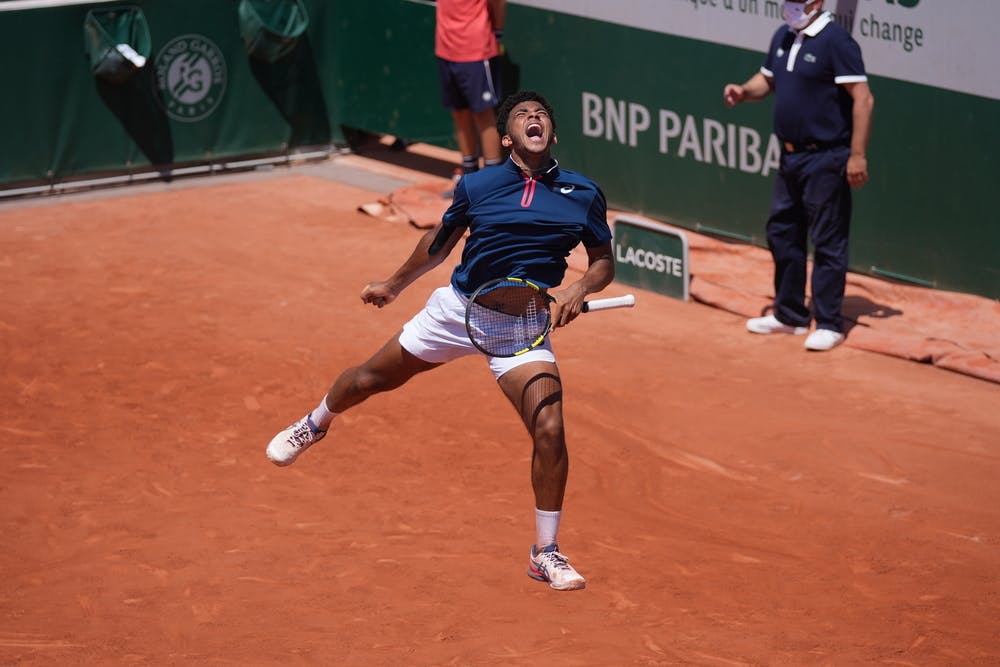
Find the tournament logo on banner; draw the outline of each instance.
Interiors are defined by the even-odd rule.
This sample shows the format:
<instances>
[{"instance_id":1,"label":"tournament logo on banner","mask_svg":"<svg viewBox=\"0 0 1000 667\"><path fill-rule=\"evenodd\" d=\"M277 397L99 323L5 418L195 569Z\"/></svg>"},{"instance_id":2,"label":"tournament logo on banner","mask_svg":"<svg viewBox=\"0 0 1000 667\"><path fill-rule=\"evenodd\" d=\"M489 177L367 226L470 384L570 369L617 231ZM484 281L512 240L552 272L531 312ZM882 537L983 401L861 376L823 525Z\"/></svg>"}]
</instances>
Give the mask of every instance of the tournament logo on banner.
<instances>
[{"instance_id":1,"label":"tournament logo on banner","mask_svg":"<svg viewBox=\"0 0 1000 667\"><path fill-rule=\"evenodd\" d=\"M157 84L160 90L162 103L168 116L176 121L193 122L206 118L218 107L224 95L227 81L227 70L224 56L216 44L202 35L190 34L177 37L166 44L156 57L155 61Z\"/></svg>"}]
</instances>

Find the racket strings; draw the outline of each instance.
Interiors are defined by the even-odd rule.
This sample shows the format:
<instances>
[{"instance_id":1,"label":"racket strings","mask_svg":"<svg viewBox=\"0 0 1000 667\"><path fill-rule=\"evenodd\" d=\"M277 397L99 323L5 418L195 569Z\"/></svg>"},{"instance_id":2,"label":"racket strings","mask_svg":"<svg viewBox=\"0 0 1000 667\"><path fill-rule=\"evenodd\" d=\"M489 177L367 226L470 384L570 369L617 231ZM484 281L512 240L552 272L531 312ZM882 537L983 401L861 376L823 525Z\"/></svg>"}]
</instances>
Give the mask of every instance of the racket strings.
<instances>
[{"instance_id":1,"label":"racket strings","mask_svg":"<svg viewBox=\"0 0 1000 667\"><path fill-rule=\"evenodd\" d=\"M475 344L481 349L496 356L512 356L533 346L548 331L550 319L547 298L536 290L519 285L499 287L477 297L470 306L469 315L470 334Z\"/></svg>"}]
</instances>

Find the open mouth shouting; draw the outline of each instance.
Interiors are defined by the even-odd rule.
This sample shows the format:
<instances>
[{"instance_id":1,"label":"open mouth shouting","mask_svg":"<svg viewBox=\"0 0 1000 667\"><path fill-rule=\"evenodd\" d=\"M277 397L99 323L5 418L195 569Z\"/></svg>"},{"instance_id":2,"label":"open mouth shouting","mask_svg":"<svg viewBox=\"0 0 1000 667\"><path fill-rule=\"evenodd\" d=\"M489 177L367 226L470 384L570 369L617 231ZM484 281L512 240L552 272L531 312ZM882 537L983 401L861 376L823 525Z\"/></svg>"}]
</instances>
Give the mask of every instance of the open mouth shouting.
<instances>
[{"instance_id":1,"label":"open mouth shouting","mask_svg":"<svg viewBox=\"0 0 1000 667\"><path fill-rule=\"evenodd\" d=\"M512 153L518 155L520 160L528 161L528 156L536 156L544 161L547 157L550 146L556 142L553 123L547 111L542 104L530 100L518 104L511 110L508 122L508 133L502 139L504 145L511 149ZM535 169L538 165L527 165Z\"/></svg>"},{"instance_id":2,"label":"open mouth shouting","mask_svg":"<svg viewBox=\"0 0 1000 667\"><path fill-rule=\"evenodd\" d=\"M547 149L550 143L551 133L551 129L546 123L544 118L526 118L523 127L523 146L532 150L543 150Z\"/></svg>"}]
</instances>

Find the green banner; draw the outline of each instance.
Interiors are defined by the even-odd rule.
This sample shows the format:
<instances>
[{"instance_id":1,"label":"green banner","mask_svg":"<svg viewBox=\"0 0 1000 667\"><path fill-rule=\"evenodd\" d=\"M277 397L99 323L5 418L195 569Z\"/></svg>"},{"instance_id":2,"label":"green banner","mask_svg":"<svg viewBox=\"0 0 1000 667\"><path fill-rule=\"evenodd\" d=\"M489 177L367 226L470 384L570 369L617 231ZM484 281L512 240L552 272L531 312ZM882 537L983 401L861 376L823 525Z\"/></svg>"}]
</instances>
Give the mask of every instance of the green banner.
<instances>
[{"instance_id":1,"label":"green banner","mask_svg":"<svg viewBox=\"0 0 1000 667\"><path fill-rule=\"evenodd\" d=\"M280 153L301 146L327 146L343 137L332 120L320 66L312 46L314 38L327 39L304 30L285 44L279 58L261 58L244 36L240 9L246 2L211 0L148 0L130 4L89 3L0 11L0 57L4 63L21 63L0 73L5 93L0 120L10 130L0 133L0 180L6 185L58 181L85 175L159 168L165 171L191 163L203 164L252 155Z\"/></svg>"}]
</instances>

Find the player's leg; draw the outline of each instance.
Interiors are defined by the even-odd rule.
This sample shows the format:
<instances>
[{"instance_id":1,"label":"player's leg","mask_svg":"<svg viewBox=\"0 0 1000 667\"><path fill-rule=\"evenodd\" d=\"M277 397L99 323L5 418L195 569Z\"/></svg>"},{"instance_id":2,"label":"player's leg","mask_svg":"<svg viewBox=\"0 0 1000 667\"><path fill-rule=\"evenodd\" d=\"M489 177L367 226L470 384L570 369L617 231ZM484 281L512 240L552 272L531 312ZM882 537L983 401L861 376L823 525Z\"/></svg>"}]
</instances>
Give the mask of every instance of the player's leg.
<instances>
[{"instance_id":1,"label":"player's leg","mask_svg":"<svg viewBox=\"0 0 1000 667\"><path fill-rule=\"evenodd\" d=\"M277 465L289 465L306 449L324 437L335 415L358 404L374 394L395 389L417 374L464 355L477 353L468 337L464 324L464 302L450 285L434 290L423 309L407 322L398 336L391 339L365 363L342 372L320 404L310 413L274 437L267 449L268 458Z\"/></svg>"},{"instance_id":2,"label":"player's leg","mask_svg":"<svg viewBox=\"0 0 1000 667\"><path fill-rule=\"evenodd\" d=\"M528 575L535 579L549 583L551 587L560 590L571 590L585 587L585 580L571 565L559 548L557 539L568 474L569 462L565 439L562 405L562 386L558 368L553 361L531 361L511 368L498 378L498 383L519 414L532 439L531 479L536 505L536 540L530 549Z\"/></svg>"},{"instance_id":3,"label":"player's leg","mask_svg":"<svg viewBox=\"0 0 1000 667\"><path fill-rule=\"evenodd\" d=\"M325 403L330 412L338 414L361 403L372 395L398 388L414 376L440 365L421 360L406 350L400 343L398 334L386 343L383 347L364 363L346 370L337 378L326 397Z\"/></svg>"},{"instance_id":4,"label":"player's leg","mask_svg":"<svg viewBox=\"0 0 1000 667\"><path fill-rule=\"evenodd\" d=\"M533 449L531 468L531 479L537 508L546 511L561 511L568 474L568 455L566 447L562 409L562 388L558 368L553 362L532 362L515 367L500 377L497 382L519 414L532 439Z\"/></svg>"},{"instance_id":5,"label":"player's leg","mask_svg":"<svg viewBox=\"0 0 1000 667\"><path fill-rule=\"evenodd\" d=\"M276 465L287 466L294 462L299 455L325 437L331 423L336 415L362 402L374 394L397 388L417 374L431 369L441 364L421 360L402 347L397 336L390 340L370 358L359 366L349 368L341 373L329 391L314 410L275 436L268 445L266 452L269 459Z\"/></svg>"}]
</instances>

